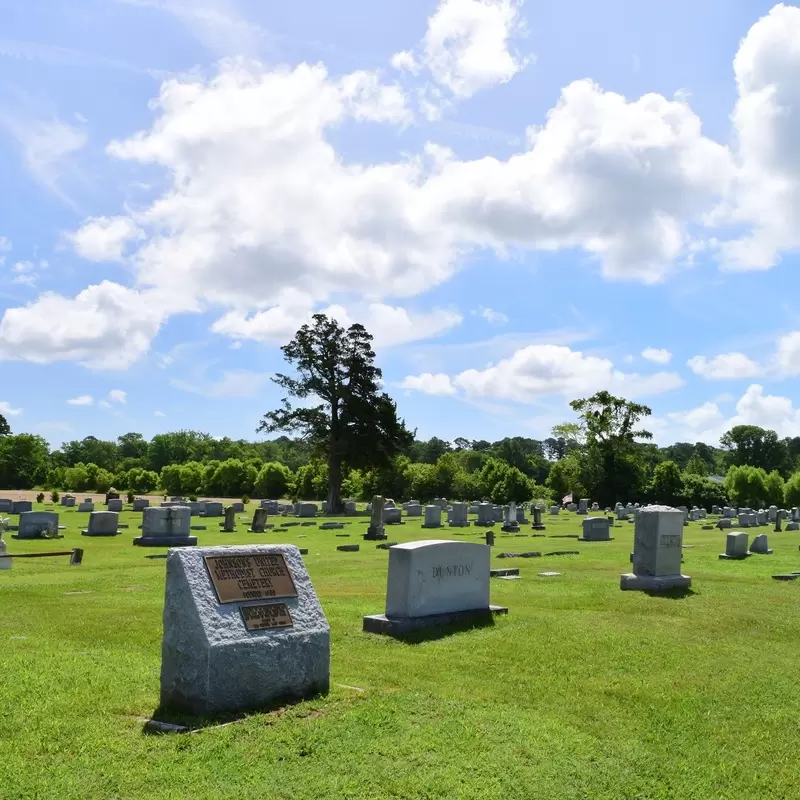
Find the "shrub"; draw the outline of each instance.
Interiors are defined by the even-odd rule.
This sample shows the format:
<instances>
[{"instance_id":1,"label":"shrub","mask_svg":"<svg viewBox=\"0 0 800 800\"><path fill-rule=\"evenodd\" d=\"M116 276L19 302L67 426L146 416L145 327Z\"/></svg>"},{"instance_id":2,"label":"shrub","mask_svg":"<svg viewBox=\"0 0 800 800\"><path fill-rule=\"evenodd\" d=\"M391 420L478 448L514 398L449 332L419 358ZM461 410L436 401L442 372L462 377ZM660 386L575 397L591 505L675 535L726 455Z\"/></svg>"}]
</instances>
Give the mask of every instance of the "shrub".
<instances>
[{"instance_id":1,"label":"shrub","mask_svg":"<svg viewBox=\"0 0 800 800\"><path fill-rule=\"evenodd\" d=\"M44 502L45 496L44 492L39 492L36 497L36 502L40 504Z\"/></svg>"},{"instance_id":2,"label":"shrub","mask_svg":"<svg viewBox=\"0 0 800 800\"><path fill-rule=\"evenodd\" d=\"M243 495L241 499L242 502L245 506L249 504L250 500L250 499L247 495Z\"/></svg>"},{"instance_id":3,"label":"shrub","mask_svg":"<svg viewBox=\"0 0 800 800\"><path fill-rule=\"evenodd\" d=\"M58 503L60 498L59 492L57 490L53 490L50 495L52 503Z\"/></svg>"},{"instance_id":4,"label":"shrub","mask_svg":"<svg viewBox=\"0 0 800 800\"><path fill-rule=\"evenodd\" d=\"M191 502L197 502L199 497L195 494L190 494L187 499Z\"/></svg>"},{"instance_id":5,"label":"shrub","mask_svg":"<svg viewBox=\"0 0 800 800\"><path fill-rule=\"evenodd\" d=\"M126 498L128 503L131 504L133 503L135 495L134 491L129 489L127 492Z\"/></svg>"}]
</instances>

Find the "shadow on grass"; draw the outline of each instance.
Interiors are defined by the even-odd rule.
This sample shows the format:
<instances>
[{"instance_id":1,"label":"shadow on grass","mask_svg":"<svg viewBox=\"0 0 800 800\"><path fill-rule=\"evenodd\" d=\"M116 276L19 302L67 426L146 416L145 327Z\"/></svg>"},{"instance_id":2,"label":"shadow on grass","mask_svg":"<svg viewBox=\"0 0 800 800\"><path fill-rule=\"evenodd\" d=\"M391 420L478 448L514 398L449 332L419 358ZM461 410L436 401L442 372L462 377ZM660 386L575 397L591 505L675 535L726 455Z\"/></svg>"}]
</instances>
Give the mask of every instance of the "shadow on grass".
<instances>
[{"instance_id":1,"label":"shadow on grass","mask_svg":"<svg viewBox=\"0 0 800 800\"><path fill-rule=\"evenodd\" d=\"M410 631L403 634L396 634L391 637L404 644L411 645L416 645L445 638L455 634L482 628L494 627L495 623L493 616L488 616L484 618L459 621Z\"/></svg>"},{"instance_id":2,"label":"shadow on grass","mask_svg":"<svg viewBox=\"0 0 800 800\"><path fill-rule=\"evenodd\" d=\"M191 733L206 729L226 726L256 715L268 715L278 717L287 709L304 702L322 697L328 692L320 692L304 697L288 696L277 698L271 703L261 708L215 714L196 715L171 707L161 705L155 709L150 719L144 721L141 732L145 735L159 735L179 733Z\"/></svg>"},{"instance_id":3,"label":"shadow on grass","mask_svg":"<svg viewBox=\"0 0 800 800\"><path fill-rule=\"evenodd\" d=\"M549 538L567 538L578 539L580 538L580 534L560 534L556 535L549 535L548 539Z\"/></svg>"},{"instance_id":4,"label":"shadow on grass","mask_svg":"<svg viewBox=\"0 0 800 800\"><path fill-rule=\"evenodd\" d=\"M675 588L659 592L653 591L646 591L644 593L651 597L665 599L673 599L671 600L684 599L698 594L691 588Z\"/></svg>"}]
</instances>

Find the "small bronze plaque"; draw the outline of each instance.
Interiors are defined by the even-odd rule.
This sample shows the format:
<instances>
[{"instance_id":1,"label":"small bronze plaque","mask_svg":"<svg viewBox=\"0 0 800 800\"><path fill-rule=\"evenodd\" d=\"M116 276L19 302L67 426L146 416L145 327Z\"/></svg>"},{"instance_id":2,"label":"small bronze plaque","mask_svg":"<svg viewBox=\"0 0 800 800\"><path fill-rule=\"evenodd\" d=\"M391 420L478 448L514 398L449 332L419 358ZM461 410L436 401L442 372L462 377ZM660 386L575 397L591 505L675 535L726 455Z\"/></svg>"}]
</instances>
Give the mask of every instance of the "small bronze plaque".
<instances>
[{"instance_id":1,"label":"small bronze plaque","mask_svg":"<svg viewBox=\"0 0 800 800\"><path fill-rule=\"evenodd\" d=\"M205 556L205 561L218 601L222 603L290 597L297 597L297 592L283 554L274 554L235 556Z\"/></svg>"},{"instance_id":2,"label":"small bronze plaque","mask_svg":"<svg viewBox=\"0 0 800 800\"><path fill-rule=\"evenodd\" d=\"M248 606L241 606L240 611L247 631L253 631L281 627L292 627L293 623L290 613L285 603L272 603Z\"/></svg>"}]
</instances>

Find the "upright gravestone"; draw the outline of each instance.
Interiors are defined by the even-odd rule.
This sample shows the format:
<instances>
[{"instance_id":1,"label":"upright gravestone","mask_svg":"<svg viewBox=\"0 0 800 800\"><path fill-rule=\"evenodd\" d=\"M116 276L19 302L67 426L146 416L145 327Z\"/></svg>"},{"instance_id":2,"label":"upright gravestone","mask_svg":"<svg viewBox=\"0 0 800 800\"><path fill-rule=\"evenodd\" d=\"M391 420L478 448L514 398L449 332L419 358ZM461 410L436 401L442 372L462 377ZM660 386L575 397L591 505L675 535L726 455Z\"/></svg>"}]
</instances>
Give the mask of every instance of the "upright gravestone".
<instances>
[{"instance_id":1,"label":"upright gravestone","mask_svg":"<svg viewBox=\"0 0 800 800\"><path fill-rule=\"evenodd\" d=\"M233 505L228 505L224 511L224 520L222 530L222 532L231 533L236 531L235 520L236 522L235 509Z\"/></svg>"},{"instance_id":2,"label":"upright gravestone","mask_svg":"<svg viewBox=\"0 0 800 800\"><path fill-rule=\"evenodd\" d=\"M362 629L366 632L400 636L416 629L467 620L477 622L490 620L493 614L506 613L508 608L493 606L489 603L490 547L481 544L455 541L428 540L400 544L390 548L385 614L364 616Z\"/></svg>"},{"instance_id":3,"label":"upright gravestone","mask_svg":"<svg viewBox=\"0 0 800 800\"><path fill-rule=\"evenodd\" d=\"M86 500L78 505L78 512L94 512L94 503L90 500Z\"/></svg>"},{"instance_id":4,"label":"upright gravestone","mask_svg":"<svg viewBox=\"0 0 800 800\"><path fill-rule=\"evenodd\" d=\"M344 509L345 515L351 516L356 514L357 508L356 503L351 501L344 502Z\"/></svg>"},{"instance_id":5,"label":"upright gravestone","mask_svg":"<svg viewBox=\"0 0 800 800\"><path fill-rule=\"evenodd\" d=\"M751 554L772 554L773 550L768 547L768 538L766 534L761 534L754 537L753 541L750 546L749 550Z\"/></svg>"},{"instance_id":6,"label":"upright gravestone","mask_svg":"<svg viewBox=\"0 0 800 800\"><path fill-rule=\"evenodd\" d=\"M494 517L494 513L492 504L484 502L478 505L478 518L474 525L479 526L493 526L495 521Z\"/></svg>"},{"instance_id":7,"label":"upright gravestone","mask_svg":"<svg viewBox=\"0 0 800 800\"><path fill-rule=\"evenodd\" d=\"M782 524L784 512L782 509L776 511L774 522L774 532L781 532L782 528Z\"/></svg>"},{"instance_id":8,"label":"upright gravestone","mask_svg":"<svg viewBox=\"0 0 800 800\"><path fill-rule=\"evenodd\" d=\"M4 533L7 520L0 518L0 570L8 570L12 568L13 564L11 556L7 555L7 545L3 538L3 533Z\"/></svg>"},{"instance_id":9,"label":"upright gravestone","mask_svg":"<svg viewBox=\"0 0 800 800\"><path fill-rule=\"evenodd\" d=\"M505 517L501 530L505 532L514 533L519 532L520 528L517 521L516 506L515 502L512 501L506 508Z\"/></svg>"},{"instance_id":10,"label":"upright gravestone","mask_svg":"<svg viewBox=\"0 0 800 800\"><path fill-rule=\"evenodd\" d=\"M559 505L552 505L550 508L550 514L553 515L559 515L561 508Z\"/></svg>"},{"instance_id":11,"label":"upright gravestone","mask_svg":"<svg viewBox=\"0 0 800 800\"><path fill-rule=\"evenodd\" d=\"M123 511L123 501L118 498L110 498L107 503L107 510L112 512L119 513Z\"/></svg>"},{"instance_id":12,"label":"upright gravestone","mask_svg":"<svg viewBox=\"0 0 800 800\"><path fill-rule=\"evenodd\" d=\"M59 517L57 512L41 511L29 511L20 513L18 531L12 538L19 539L54 538L64 538L58 533L59 527L58 523Z\"/></svg>"},{"instance_id":13,"label":"upright gravestone","mask_svg":"<svg viewBox=\"0 0 800 800\"><path fill-rule=\"evenodd\" d=\"M579 500L579 504L577 510L577 514L584 515L588 513L588 508L589 500L585 498Z\"/></svg>"},{"instance_id":14,"label":"upright gravestone","mask_svg":"<svg viewBox=\"0 0 800 800\"><path fill-rule=\"evenodd\" d=\"M277 500L271 500L265 499L261 500L260 507L265 509L267 512L267 514L277 515L279 512L279 505Z\"/></svg>"},{"instance_id":15,"label":"upright gravestone","mask_svg":"<svg viewBox=\"0 0 800 800\"><path fill-rule=\"evenodd\" d=\"M466 503L454 503L448 513L448 525L451 527L465 527L469 525L467 513L468 508Z\"/></svg>"},{"instance_id":16,"label":"upright gravestone","mask_svg":"<svg viewBox=\"0 0 800 800\"><path fill-rule=\"evenodd\" d=\"M657 592L673 589L688 589L691 585L691 577L681 574L682 541L683 531L683 513L675 508L664 506L646 506L639 509L635 520L633 566L633 573L622 574L619 587L623 590L634 590Z\"/></svg>"},{"instance_id":17,"label":"upright gravestone","mask_svg":"<svg viewBox=\"0 0 800 800\"><path fill-rule=\"evenodd\" d=\"M224 507L221 502L213 501L209 501L204 504L203 512L206 517L222 517L224 514Z\"/></svg>"},{"instance_id":18,"label":"upright gravestone","mask_svg":"<svg viewBox=\"0 0 800 800\"><path fill-rule=\"evenodd\" d=\"M82 536L115 536L119 534L118 523L118 513L109 511L95 511L90 513L88 525L87 529L82 531Z\"/></svg>"},{"instance_id":19,"label":"upright gravestone","mask_svg":"<svg viewBox=\"0 0 800 800\"><path fill-rule=\"evenodd\" d=\"M25 500L16 500L13 501L11 513L16 514L20 514L24 512L28 512L32 511L32 502Z\"/></svg>"},{"instance_id":20,"label":"upright gravestone","mask_svg":"<svg viewBox=\"0 0 800 800\"><path fill-rule=\"evenodd\" d=\"M76 501L75 497L69 494L66 494L61 497L60 503L62 507L74 507Z\"/></svg>"},{"instance_id":21,"label":"upright gravestone","mask_svg":"<svg viewBox=\"0 0 800 800\"><path fill-rule=\"evenodd\" d=\"M241 501L236 501L230 504L233 509L234 513L239 514L244 513L244 503Z\"/></svg>"},{"instance_id":22,"label":"upright gravestone","mask_svg":"<svg viewBox=\"0 0 800 800\"><path fill-rule=\"evenodd\" d=\"M406 513L408 517L422 517L422 506L418 503L409 503L406 509Z\"/></svg>"},{"instance_id":23,"label":"upright gravestone","mask_svg":"<svg viewBox=\"0 0 800 800\"><path fill-rule=\"evenodd\" d=\"M727 533L726 540L726 552L718 557L721 559L728 559L739 560L747 558L749 554L748 549L748 533L738 532Z\"/></svg>"},{"instance_id":24,"label":"upright gravestone","mask_svg":"<svg viewBox=\"0 0 800 800\"><path fill-rule=\"evenodd\" d=\"M0 513L12 513L13 505L14 501L10 498L0 498Z\"/></svg>"},{"instance_id":25,"label":"upright gravestone","mask_svg":"<svg viewBox=\"0 0 800 800\"><path fill-rule=\"evenodd\" d=\"M389 524L402 524L402 509L395 507L388 508L384 507L383 514L383 521L384 525Z\"/></svg>"},{"instance_id":26,"label":"upright gravestone","mask_svg":"<svg viewBox=\"0 0 800 800\"><path fill-rule=\"evenodd\" d=\"M150 503L149 499L145 498L135 498L132 505L132 510L135 512L143 511L145 508L149 507Z\"/></svg>"},{"instance_id":27,"label":"upright gravestone","mask_svg":"<svg viewBox=\"0 0 800 800\"><path fill-rule=\"evenodd\" d=\"M425 506L425 520L422 527L425 528L439 528L442 524L441 516L442 512L441 506L437 504L433 504Z\"/></svg>"},{"instance_id":28,"label":"upright gravestone","mask_svg":"<svg viewBox=\"0 0 800 800\"><path fill-rule=\"evenodd\" d=\"M583 534L578 541L590 542L607 541L611 541L609 521L607 517L586 517L582 523L582 528Z\"/></svg>"},{"instance_id":29,"label":"upright gravestone","mask_svg":"<svg viewBox=\"0 0 800 800\"><path fill-rule=\"evenodd\" d=\"M330 629L298 549L291 545L255 545L173 550L168 553L163 628L161 680L161 706L168 709L200 716L267 709L280 700L308 698L328 691L330 676Z\"/></svg>"},{"instance_id":30,"label":"upright gravestone","mask_svg":"<svg viewBox=\"0 0 800 800\"><path fill-rule=\"evenodd\" d=\"M264 506L255 509L251 526L248 532L255 533L265 533L265 526L267 522L267 510Z\"/></svg>"},{"instance_id":31,"label":"upright gravestone","mask_svg":"<svg viewBox=\"0 0 800 800\"><path fill-rule=\"evenodd\" d=\"M538 507L533 507L533 518L532 529L537 530L543 530L546 528L542 522L542 510Z\"/></svg>"},{"instance_id":32,"label":"upright gravestone","mask_svg":"<svg viewBox=\"0 0 800 800\"><path fill-rule=\"evenodd\" d=\"M373 497L371 505L371 518L367 533L362 537L366 540L383 540L387 539L387 535L385 531L383 520L384 498L377 495Z\"/></svg>"},{"instance_id":33,"label":"upright gravestone","mask_svg":"<svg viewBox=\"0 0 800 800\"><path fill-rule=\"evenodd\" d=\"M197 537L190 535L191 511L187 506L171 506L169 507L150 507L143 510L142 535L134 539L132 544L140 546L162 546L174 547L193 546L197 544Z\"/></svg>"}]
</instances>

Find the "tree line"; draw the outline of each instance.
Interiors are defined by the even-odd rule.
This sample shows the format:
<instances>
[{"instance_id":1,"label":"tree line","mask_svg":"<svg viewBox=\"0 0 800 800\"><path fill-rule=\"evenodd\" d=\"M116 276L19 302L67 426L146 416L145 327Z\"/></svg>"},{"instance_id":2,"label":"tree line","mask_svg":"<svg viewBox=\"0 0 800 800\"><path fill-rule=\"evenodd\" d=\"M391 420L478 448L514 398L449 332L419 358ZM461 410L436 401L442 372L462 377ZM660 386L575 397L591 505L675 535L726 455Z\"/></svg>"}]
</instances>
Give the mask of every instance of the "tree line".
<instances>
[{"instance_id":1,"label":"tree line","mask_svg":"<svg viewBox=\"0 0 800 800\"><path fill-rule=\"evenodd\" d=\"M294 372L273 379L287 393L279 408L265 414L256 431L277 437L261 441L212 437L199 431L181 430L146 438L133 431L108 442L89 435L52 451L42 437L26 433L13 434L6 420L0 415L0 487L7 489L60 489L104 492L110 488L137 493L324 499L340 509L344 498L367 500L375 494L428 501L436 497L467 500L557 502L567 495L590 498L603 505L636 500L708 506L728 502L749 505L800 504L800 437L780 439L775 431L749 425L734 426L723 435L717 448L701 442L657 447L644 426L651 409L604 391L571 402L574 418L554 427L547 438L509 437L493 442L463 438L419 440L398 416L394 401L384 392L369 333L358 323L346 329L324 315L316 315L281 351Z\"/></svg>"}]
</instances>

